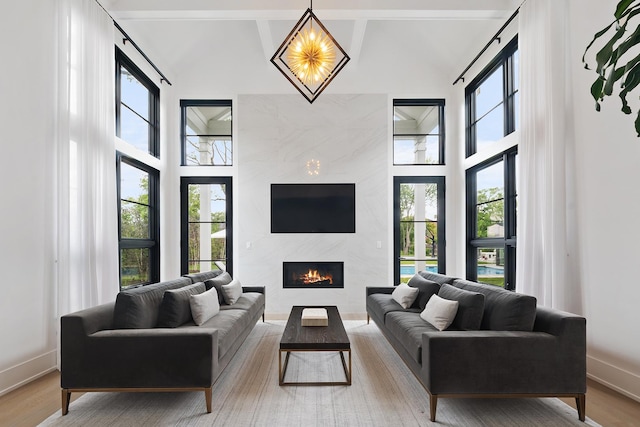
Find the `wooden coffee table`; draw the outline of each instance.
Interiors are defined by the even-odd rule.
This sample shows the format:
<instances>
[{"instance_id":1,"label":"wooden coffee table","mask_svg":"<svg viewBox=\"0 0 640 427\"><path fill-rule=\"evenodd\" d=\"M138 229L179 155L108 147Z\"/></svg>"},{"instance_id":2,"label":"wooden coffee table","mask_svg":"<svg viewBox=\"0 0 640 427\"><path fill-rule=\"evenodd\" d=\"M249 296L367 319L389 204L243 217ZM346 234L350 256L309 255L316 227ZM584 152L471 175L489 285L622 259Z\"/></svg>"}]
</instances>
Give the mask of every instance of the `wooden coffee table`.
<instances>
[{"instance_id":1,"label":"wooden coffee table","mask_svg":"<svg viewBox=\"0 0 640 427\"><path fill-rule=\"evenodd\" d=\"M350 342L343 325L340 315L336 306L293 306L280 342L279 357L279 385L351 385L352 379L352 367ZM346 377L346 381L342 382L285 382L285 376L291 352L320 352L339 352ZM302 326L300 322L303 308L326 308L328 315L328 326ZM348 352L348 367L343 353ZM282 359L282 353L286 353L283 366Z\"/></svg>"}]
</instances>

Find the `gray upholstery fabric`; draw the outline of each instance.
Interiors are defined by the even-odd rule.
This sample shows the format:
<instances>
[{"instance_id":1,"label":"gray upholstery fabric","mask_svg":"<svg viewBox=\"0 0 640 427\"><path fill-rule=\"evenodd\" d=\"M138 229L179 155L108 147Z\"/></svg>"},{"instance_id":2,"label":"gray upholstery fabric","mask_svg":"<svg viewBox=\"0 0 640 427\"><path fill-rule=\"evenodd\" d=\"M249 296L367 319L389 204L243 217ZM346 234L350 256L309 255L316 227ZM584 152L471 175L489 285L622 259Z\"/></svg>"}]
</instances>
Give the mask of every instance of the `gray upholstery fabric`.
<instances>
[{"instance_id":1,"label":"gray upholstery fabric","mask_svg":"<svg viewBox=\"0 0 640 427\"><path fill-rule=\"evenodd\" d=\"M395 311L405 311L399 303L394 300L390 294L373 294L368 296L366 301L367 311L371 311L379 318L386 322L386 314ZM406 309L415 312L419 312L419 309Z\"/></svg>"},{"instance_id":2,"label":"gray upholstery fabric","mask_svg":"<svg viewBox=\"0 0 640 427\"><path fill-rule=\"evenodd\" d=\"M411 287L415 287L419 289L419 293L412 307L417 308L424 310L425 306L432 295L437 293L440 289L440 285L433 281L426 279L419 274L415 274L409 281L407 284Z\"/></svg>"},{"instance_id":3,"label":"gray upholstery fabric","mask_svg":"<svg viewBox=\"0 0 640 427\"><path fill-rule=\"evenodd\" d=\"M397 338L414 361L418 363L422 363L422 333L427 331L434 332L440 332L432 325L424 320L416 313L395 311L388 313L385 320L385 326L393 336Z\"/></svg>"},{"instance_id":4,"label":"gray upholstery fabric","mask_svg":"<svg viewBox=\"0 0 640 427\"><path fill-rule=\"evenodd\" d=\"M192 283L205 282L205 281L217 277L225 272L221 270L212 270L210 271L187 274L183 276L189 278Z\"/></svg>"},{"instance_id":5,"label":"gray upholstery fabric","mask_svg":"<svg viewBox=\"0 0 640 427\"><path fill-rule=\"evenodd\" d=\"M430 272L426 271L419 271L418 274L424 278L431 281L435 282L441 285L446 283L447 284L452 284L456 278L437 273Z\"/></svg>"},{"instance_id":6,"label":"gray upholstery fabric","mask_svg":"<svg viewBox=\"0 0 640 427\"><path fill-rule=\"evenodd\" d=\"M454 282L454 286L463 289L484 294L485 298L484 311L482 320L481 329L485 330L506 331L532 331L536 314L536 297L505 290L496 286L477 283L459 279Z\"/></svg>"},{"instance_id":7,"label":"gray upholstery fabric","mask_svg":"<svg viewBox=\"0 0 640 427\"><path fill-rule=\"evenodd\" d=\"M199 326L192 326L196 328L216 329L218 332L218 358L223 357L230 348L241 331L250 326L252 318L250 314L247 310L233 309L235 310L222 310L216 315Z\"/></svg>"},{"instance_id":8,"label":"gray upholstery fabric","mask_svg":"<svg viewBox=\"0 0 640 427\"><path fill-rule=\"evenodd\" d=\"M207 290L212 289L210 288L215 287L218 294L218 300L221 306L227 304L224 298L224 294L222 290L222 286L231 283L232 278L227 271L215 277L205 280L205 285Z\"/></svg>"},{"instance_id":9,"label":"gray upholstery fabric","mask_svg":"<svg viewBox=\"0 0 640 427\"><path fill-rule=\"evenodd\" d=\"M114 328L119 329L146 328L152 328L156 327L161 303L165 290L175 289L190 285L192 281L188 278L182 278L174 280L167 281L122 291L117 295L114 310Z\"/></svg>"},{"instance_id":10,"label":"gray upholstery fabric","mask_svg":"<svg viewBox=\"0 0 640 427\"><path fill-rule=\"evenodd\" d=\"M258 313L264 311L265 301L265 297L262 293L250 292L243 292L243 293L235 304L231 305L222 305L219 310L239 309L248 311L252 317Z\"/></svg>"},{"instance_id":11,"label":"gray upholstery fabric","mask_svg":"<svg viewBox=\"0 0 640 427\"><path fill-rule=\"evenodd\" d=\"M476 330L480 329L484 308L484 302L485 298L482 293L474 292L457 288L447 284L443 284L438 293L439 296L445 299L458 301L459 303L456 315L451 325L452 329L467 330Z\"/></svg>"},{"instance_id":12,"label":"gray upholstery fabric","mask_svg":"<svg viewBox=\"0 0 640 427\"><path fill-rule=\"evenodd\" d=\"M206 290L204 283L200 282L177 289L171 289L164 292L159 311L157 327L162 327L175 328L191 320L192 319L189 296L202 293Z\"/></svg>"}]
</instances>

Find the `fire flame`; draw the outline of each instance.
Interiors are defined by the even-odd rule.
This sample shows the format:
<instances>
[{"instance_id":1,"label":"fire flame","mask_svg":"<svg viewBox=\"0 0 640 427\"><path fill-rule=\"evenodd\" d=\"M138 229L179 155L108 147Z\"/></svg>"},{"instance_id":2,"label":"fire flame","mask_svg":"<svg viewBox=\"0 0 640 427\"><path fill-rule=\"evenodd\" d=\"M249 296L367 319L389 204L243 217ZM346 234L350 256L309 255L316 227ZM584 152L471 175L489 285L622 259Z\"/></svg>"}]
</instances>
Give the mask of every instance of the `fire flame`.
<instances>
[{"instance_id":1,"label":"fire flame","mask_svg":"<svg viewBox=\"0 0 640 427\"><path fill-rule=\"evenodd\" d=\"M324 276L319 273L318 270L315 270L309 269L307 273L302 275L302 279L304 283L309 284L324 281L329 281L329 284L332 284L332 276L330 275Z\"/></svg>"}]
</instances>

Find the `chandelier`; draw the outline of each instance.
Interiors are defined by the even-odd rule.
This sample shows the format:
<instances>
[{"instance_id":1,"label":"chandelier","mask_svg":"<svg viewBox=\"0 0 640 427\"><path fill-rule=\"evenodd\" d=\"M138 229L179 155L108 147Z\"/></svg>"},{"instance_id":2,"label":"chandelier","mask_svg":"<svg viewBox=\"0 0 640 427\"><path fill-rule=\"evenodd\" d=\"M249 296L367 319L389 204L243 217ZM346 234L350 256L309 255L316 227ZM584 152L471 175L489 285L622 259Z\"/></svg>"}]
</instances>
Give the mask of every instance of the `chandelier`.
<instances>
[{"instance_id":1,"label":"chandelier","mask_svg":"<svg viewBox=\"0 0 640 427\"><path fill-rule=\"evenodd\" d=\"M312 4L306 11L270 60L311 104L327 86L350 59L346 53L315 15L312 11Z\"/></svg>"}]
</instances>

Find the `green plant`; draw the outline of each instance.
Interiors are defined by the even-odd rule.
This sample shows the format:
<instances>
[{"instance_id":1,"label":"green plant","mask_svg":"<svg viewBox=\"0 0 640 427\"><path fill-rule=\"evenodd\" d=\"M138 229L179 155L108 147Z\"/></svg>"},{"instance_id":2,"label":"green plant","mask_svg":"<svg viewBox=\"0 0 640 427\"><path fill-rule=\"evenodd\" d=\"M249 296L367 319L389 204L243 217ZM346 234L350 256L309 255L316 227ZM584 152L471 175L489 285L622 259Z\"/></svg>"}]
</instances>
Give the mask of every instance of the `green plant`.
<instances>
[{"instance_id":1,"label":"green plant","mask_svg":"<svg viewBox=\"0 0 640 427\"><path fill-rule=\"evenodd\" d=\"M628 94L634 90L640 83L640 54L630 50L640 42L640 27L636 26L632 33L625 37L629 25L633 18L640 13L640 0L621 0L617 5L614 15L615 20L604 28L595 34L593 39L586 48L582 59L586 69L590 69L585 57L597 40L605 43L595 55L596 71L598 76L591 87L591 94L596 102L596 111L600 111L600 102L604 101L604 96L609 96L613 94L615 82L620 82L619 96L622 104L622 111L626 114L631 114L632 111L627 99ZM635 121L635 129L640 138L640 110ZM606 37L610 37L607 41Z\"/></svg>"}]
</instances>

